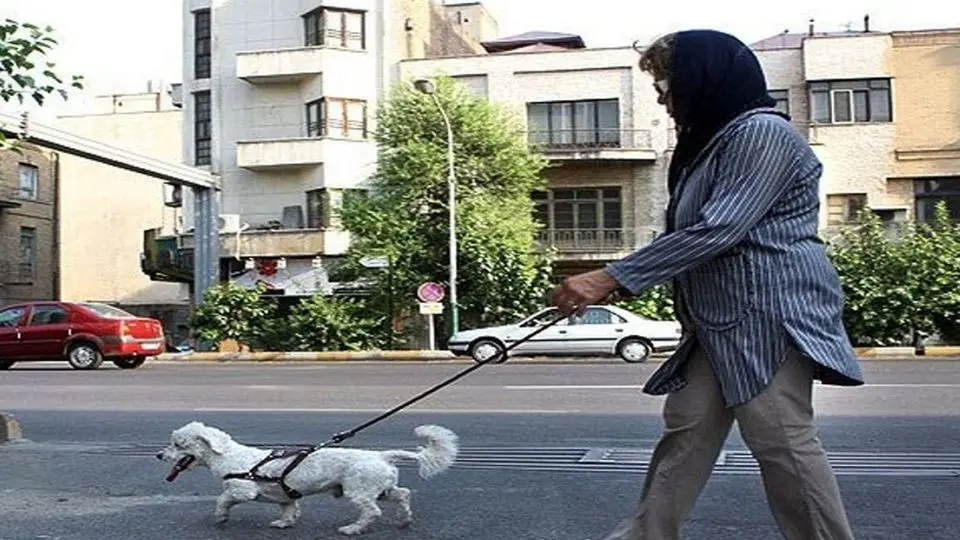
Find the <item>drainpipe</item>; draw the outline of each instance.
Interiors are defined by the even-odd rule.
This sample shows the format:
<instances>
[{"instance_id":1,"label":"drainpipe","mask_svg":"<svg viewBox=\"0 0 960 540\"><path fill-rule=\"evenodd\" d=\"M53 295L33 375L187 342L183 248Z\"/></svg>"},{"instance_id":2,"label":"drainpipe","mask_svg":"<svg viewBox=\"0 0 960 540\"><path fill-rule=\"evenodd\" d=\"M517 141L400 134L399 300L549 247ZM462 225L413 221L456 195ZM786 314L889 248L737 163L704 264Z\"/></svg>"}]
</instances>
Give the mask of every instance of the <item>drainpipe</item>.
<instances>
[{"instance_id":1,"label":"drainpipe","mask_svg":"<svg viewBox=\"0 0 960 540\"><path fill-rule=\"evenodd\" d=\"M60 281L61 275L60 255L61 249L61 206L60 202L61 166L59 158L59 153L53 152L53 218L52 229L53 233L52 252L53 284L53 300L60 300L61 296L61 285Z\"/></svg>"}]
</instances>

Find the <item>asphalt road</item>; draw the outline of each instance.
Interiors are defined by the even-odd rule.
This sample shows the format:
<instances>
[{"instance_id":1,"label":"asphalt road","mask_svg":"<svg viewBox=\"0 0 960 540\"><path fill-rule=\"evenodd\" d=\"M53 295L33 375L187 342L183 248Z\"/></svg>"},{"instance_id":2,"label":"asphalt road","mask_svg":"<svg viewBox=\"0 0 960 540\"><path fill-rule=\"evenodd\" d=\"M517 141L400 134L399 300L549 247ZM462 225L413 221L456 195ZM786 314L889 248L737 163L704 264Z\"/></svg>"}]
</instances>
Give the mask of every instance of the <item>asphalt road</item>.
<instances>
[{"instance_id":1,"label":"asphalt road","mask_svg":"<svg viewBox=\"0 0 960 540\"><path fill-rule=\"evenodd\" d=\"M16 413L29 441L0 447L0 540L53 539L337 539L336 528L354 518L351 507L329 498L307 498L301 524L292 531L273 531L265 526L277 513L271 505L252 504L236 508L234 520L224 528L214 527L211 514L219 483L204 471L190 472L171 485L163 481L168 467L151 457L175 428L195 418L221 427L246 444L277 446L317 442L363 421L466 367L462 365L250 365L246 364L190 365L157 363L132 372L109 369L88 373L38 366L0 372L0 409ZM634 505L648 452L658 436L661 399L643 395L637 388L657 365L594 364L576 365L516 365L486 366L414 408L364 431L348 444L367 447L416 447L412 429L422 423L440 423L458 432L464 449L454 470L427 482L405 467L401 477L414 491L416 523L409 531L394 528L391 510L366 538L489 540L597 540ZM817 388L817 400L822 436L837 470L858 539L956 540L960 535L956 493L960 490L960 362L865 363L870 385L856 389ZM768 540L778 538L752 461L735 432L685 531L687 540Z\"/></svg>"}]
</instances>

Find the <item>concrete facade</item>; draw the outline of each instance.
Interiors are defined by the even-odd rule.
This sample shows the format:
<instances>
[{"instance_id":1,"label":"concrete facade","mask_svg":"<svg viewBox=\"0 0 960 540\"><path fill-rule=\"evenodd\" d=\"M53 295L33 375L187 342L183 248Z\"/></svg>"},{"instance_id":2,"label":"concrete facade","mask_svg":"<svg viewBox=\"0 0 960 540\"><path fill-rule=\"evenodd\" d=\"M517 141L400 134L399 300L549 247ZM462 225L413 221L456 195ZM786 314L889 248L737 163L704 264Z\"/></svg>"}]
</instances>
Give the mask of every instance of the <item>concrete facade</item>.
<instances>
[{"instance_id":1,"label":"concrete facade","mask_svg":"<svg viewBox=\"0 0 960 540\"><path fill-rule=\"evenodd\" d=\"M592 267L622 256L649 241L662 227L666 204L665 169L671 145L671 123L663 107L657 104L651 78L637 68L637 53L630 48L594 49L536 46L495 54L437 59L406 60L401 63L401 76L406 79L443 75L454 78L475 95L497 103L521 119L526 126L528 139L551 160L545 173L550 195L536 201L550 208L539 217L546 222L541 241L558 248L560 272ZM603 101L609 109L607 120L576 120L590 115ZM550 127L544 129L542 112L550 111ZM587 129L577 129L577 121L587 123ZM617 195L605 192L609 187L619 191ZM563 199L573 192L576 199Z\"/></svg>"},{"instance_id":2,"label":"concrete facade","mask_svg":"<svg viewBox=\"0 0 960 540\"><path fill-rule=\"evenodd\" d=\"M66 301L98 301L125 306L144 305L186 304L188 297L185 284L152 282L139 268L143 241L141 230L159 228L171 235L176 232L179 211L164 205L165 186L161 181L78 157L61 155L61 298ZM182 122L182 112L172 104L166 91L151 91L140 94L101 96L95 99L89 114L59 117L58 122L62 129L143 155L172 162L180 161ZM105 279L105 268L109 268L109 278Z\"/></svg>"},{"instance_id":3,"label":"concrete facade","mask_svg":"<svg viewBox=\"0 0 960 540\"><path fill-rule=\"evenodd\" d=\"M479 38L497 28L480 3L456 9L425 0L289 0L183 0L184 52L182 157L186 163L205 167L222 177L221 240L228 256L245 261L238 270L253 273L257 258L292 258L289 268L318 269L315 259L343 255L349 239L328 221L331 209L347 190L362 188L375 167L376 147L372 139L377 103L397 76L397 63L404 58L481 52ZM188 213L183 221L188 235L193 225ZM192 205L191 193L184 192L185 209ZM312 285L295 288L313 291ZM184 248L193 241L185 237Z\"/></svg>"},{"instance_id":4,"label":"concrete facade","mask_svg":"<svg viewBox=\"0 0 960 540\"><path fill-rule=\"evenodd\" d=\"M56 154L28 145L22 145L19 153L10 151L0 152L0 305L28 301L57 299L58 255L57 226L57 195L59 179Z\"/></svg>"}]
</instances>

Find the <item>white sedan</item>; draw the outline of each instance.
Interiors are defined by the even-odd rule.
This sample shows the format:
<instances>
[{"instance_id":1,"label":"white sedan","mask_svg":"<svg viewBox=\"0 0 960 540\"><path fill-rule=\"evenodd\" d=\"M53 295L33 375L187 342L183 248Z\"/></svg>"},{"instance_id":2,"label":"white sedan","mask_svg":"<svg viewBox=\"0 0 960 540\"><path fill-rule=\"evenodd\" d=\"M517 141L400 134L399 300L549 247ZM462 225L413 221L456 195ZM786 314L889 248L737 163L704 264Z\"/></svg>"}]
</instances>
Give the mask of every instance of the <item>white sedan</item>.
<instances>
[{"instance_id":1,"label":"white sedan","mask_svg":"<svg viewBox=\"0 0 960 540\"><path fill-rule=\"evenodd\" d=\"M582 315L570 317L545 330L508 352L509 356L617 356L629 363L645 362L653 352L676 349L681 337L681 325L675 321L658 321L646 319L616 306L589 306ZM449 339L447 349L457 355L469 355L478 363L504 351L507 347L557 318L559 314L555 308L547 308L515 324L502 326L462 331L455 334ZM505 355L498 363L506 360Z\"/></svg>"}]
</instances>

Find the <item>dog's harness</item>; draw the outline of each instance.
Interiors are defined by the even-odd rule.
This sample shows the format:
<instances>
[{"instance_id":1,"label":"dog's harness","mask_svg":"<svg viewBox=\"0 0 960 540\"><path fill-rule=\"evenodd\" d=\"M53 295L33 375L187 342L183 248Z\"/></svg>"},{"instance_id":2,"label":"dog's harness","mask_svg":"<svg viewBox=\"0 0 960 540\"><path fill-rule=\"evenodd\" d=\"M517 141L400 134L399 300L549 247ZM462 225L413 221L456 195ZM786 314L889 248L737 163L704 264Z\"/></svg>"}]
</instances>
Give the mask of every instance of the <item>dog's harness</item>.
<instances>
[{"instance_id":1,"label":"dog's harness","mask_svg":"<svg viewBox=\"0 0 960 540\"><path fill-rule=\"evenodd\" d=\"M271 451L268 455L252 467L249 471L242 473L230 473L224 476L223 480L237 479L248 480L258 482L277 483L289 499L295 500L303 497L303 494L287 485L286 478L303 460L321 447L291 448ZM276 460L285 459L291 457L295 458L287 465L279 476L266 476L258 470L266 464Z\"/></svg>"}]
</instances>

